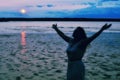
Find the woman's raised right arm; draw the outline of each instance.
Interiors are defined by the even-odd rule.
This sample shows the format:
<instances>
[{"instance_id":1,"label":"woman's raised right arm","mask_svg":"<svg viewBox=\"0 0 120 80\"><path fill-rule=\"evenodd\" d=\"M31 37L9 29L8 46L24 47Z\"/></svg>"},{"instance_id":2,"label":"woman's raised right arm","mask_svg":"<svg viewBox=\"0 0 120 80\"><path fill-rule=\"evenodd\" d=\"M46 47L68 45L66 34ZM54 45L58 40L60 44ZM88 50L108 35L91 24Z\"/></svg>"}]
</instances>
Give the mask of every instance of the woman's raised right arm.
<instances>
[{"instance_id":1,"label":"woman's raised right arm","mask_svg":"<svg viewBox=\"0 0 120 80\"><path fill-rule=\"evenodd\" d=\"M68 42L72 39L70 37L66 36L63 32L58 29L57 24L53 24L52 27L58 34L61 38L62 38L67 42Z\"/></svg>"}]
</instances>

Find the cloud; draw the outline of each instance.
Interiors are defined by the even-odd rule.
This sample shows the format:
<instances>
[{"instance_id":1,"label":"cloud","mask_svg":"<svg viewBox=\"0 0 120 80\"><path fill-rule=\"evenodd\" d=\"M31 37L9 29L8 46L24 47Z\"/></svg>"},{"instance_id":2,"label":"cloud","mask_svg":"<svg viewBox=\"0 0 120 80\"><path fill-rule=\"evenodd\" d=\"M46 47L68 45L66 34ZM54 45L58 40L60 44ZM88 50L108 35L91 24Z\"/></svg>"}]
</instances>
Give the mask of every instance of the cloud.
<instances>
[{"instance_id":1,"label":"cloud","mask_svg":"<svg viewBox=\"0 0 120 80\"><path fill-rule=\"evenodd\" d=\"M37 7L42 8L40 7L44 7L41 5L37 5Z\"/></svg>"},{"instance_id":2,"label":"cloud","mask_svg":"<svg viewBox=\"0 0 120 80\"><path fill-rule=\"evenodd\" d=\"M101 0L104 2L99 2L99 5L95 6L98 7L103 7L101 8L110 7L120 7L120 0L103 0L105 1Z\"/></svg>"},{"instance_id":3,"label":"cloud","mask_svg":"<svg viewBox=\"0 0 120 80\"><path fill-rule=\"evenodd\" d=\"M47 4L47 7L53 7L53 5L51 4Z\"/></svg>"},{"instance_id":4,"label":"cloud","mask_svg":"<svg viewBox=\"0 0 120 80\"><path fill-rule=\"evenodd\" d=\"M73 17L76 18L74 17L79 18L120 18L120 13L119 15L120 11L120 8L113 8L115 7L111 8L98 8L94 7L90 7L85 9L79 10L75 10L71 12L68 13L70 13L69 17Z\"/></svg>"},{"instance_id":5,"label":"cloud","mask_svg":"<svg viewBox=\"0 0 120 80\"><path fill-rule=\"evenodd\" d=\"M39 8L49 7L48 8L53 7L53 5L52 4L40 5L42 4L36 6Z\"/></svg>"},{"instance_id":6,"label":"cloud","mask_svg":"<svg viewBox=\"0 0 120 80\"><path fill-rule=\"evenodd\" d=\"M24 7L30 8L35 6L29 5L28 5Z\"/></svg>"},{"instance_id":7,"label":"cloud","mask_svg":"<svg viewBox=\"0 0 120 80\"><path fill-rule=\"evenodd\" d=\"M50 11L49 10L53 11L57 10L55 11L67 10L71 10L82 9L87 8L92 6L88 4L87 5L85 4L86 5L82 4L76 4L62 5L56 5L48 4L46 5L37 5L37 9L38 7L40 10L44 10L48 11L46 10ZM62 6L62 7L61 8L61 6Z\"/></svg>"},{"instance_id":8,"label":"cloud","mask_svg":"<svg viewBox=\"0 0 120 80\"><path fill-rule=\"evenodd\" d=\"M111 14L113 14L119 15L116 13L120 13L119 10L117 10L119 6L120 7L119 3L120 5L120 0L101 0L102 5L98 5L98 0L29 0L31 1L25 0L10 0L12 1L6 0L0 0L1 1L0 6L0 17L4 16L5 17L10 17L8 16L15 17L86 17L90 16L95 17L99 16L103 17L105 15L110 15L106 12L110 12L112 17L113 16L114 17L115 16ZM23 15L18 11L22 8L27 10L27 13ZM110 7L113 11L114 12L111 12ZM9 3L6 2L10 1L9 2ZM112 2L112 4L109 3ZM109 9L107 9L108 7ZM115 8L117 9L114 9Z\"/></svg>"},{"instance_id":9,"label":"cloud","mask_svg":"<svg viewBox=\"0 0 120 80\"><path fill-rule=\"evenodd\" d=\"M114 1L120 1L118 0L102 0L102 2Z\"/></svg>"}]
</instances>

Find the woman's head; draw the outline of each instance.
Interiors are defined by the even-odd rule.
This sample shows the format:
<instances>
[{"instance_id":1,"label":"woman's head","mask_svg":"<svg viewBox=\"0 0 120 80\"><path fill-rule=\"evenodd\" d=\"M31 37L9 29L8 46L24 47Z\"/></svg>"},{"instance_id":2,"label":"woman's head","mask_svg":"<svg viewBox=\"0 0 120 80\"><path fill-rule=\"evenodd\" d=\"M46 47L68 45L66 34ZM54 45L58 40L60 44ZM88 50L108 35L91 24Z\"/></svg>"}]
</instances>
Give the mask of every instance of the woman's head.
<instances>
[{"instance_id":1,"label":"woman's head","mask_svg":"<svg viewBox=\"0 0 120 80\"><path fill-rule=\"evenodd\" d=\"M83 39L87 38L86 34L83 28L81 27L77 27L74 31L72 35L75 40L80 41L82 39Z\"/></svg>"}]
</instances>

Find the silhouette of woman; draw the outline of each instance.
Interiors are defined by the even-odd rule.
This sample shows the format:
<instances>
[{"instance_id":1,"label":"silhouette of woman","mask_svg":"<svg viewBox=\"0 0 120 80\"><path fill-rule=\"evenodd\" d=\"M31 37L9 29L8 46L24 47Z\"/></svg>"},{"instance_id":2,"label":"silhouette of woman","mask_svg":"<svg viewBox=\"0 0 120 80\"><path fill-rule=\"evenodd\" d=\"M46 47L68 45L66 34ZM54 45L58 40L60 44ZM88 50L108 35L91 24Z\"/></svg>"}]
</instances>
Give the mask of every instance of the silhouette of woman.
<instances>
[{"instance_id":1,"label":"silhouette of woman","mask_svg":"<svg viewBox=\"0 0 120 80\"><path fill-rule=\"evenodd\" d=\"M112 24L107 24L103 25L103 26L100 30L90 37L87 37L83 28L81 27L77 27L74 31L72 35L73 38L66 36L63 32L58 29L57 24L53 24L52 27L58 34L60 37L61 37L69 44L67 50L66 50L68 58L68 62L67 75L67 80L84 80L85 78L85 67L83 61L82 63L82 59L86 50L87 47L91 42L92 41L97 37L105 30L109 28Z\"/></svg>"}]
</instances>

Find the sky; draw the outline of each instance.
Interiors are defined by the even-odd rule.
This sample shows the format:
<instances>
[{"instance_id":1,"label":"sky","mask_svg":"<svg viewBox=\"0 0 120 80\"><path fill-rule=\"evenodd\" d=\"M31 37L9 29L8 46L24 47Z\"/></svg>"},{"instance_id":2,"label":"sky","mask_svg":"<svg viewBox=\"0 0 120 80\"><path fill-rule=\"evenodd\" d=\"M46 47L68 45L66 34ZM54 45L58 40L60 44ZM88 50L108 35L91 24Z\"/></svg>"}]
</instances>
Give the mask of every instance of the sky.
<instances>
[{"instance_id":1,"label":"sky","mask_svg":"<svg viewBox=\"0 0 120 80\"><path fill-rule=\"evenodd\" d=\"M26 18L58 18L118 18L116 19L120 18L120 0L0 0L0 18L5 18L12 17L17 18L15 17Z\"/></svg>"}]
</instances>

